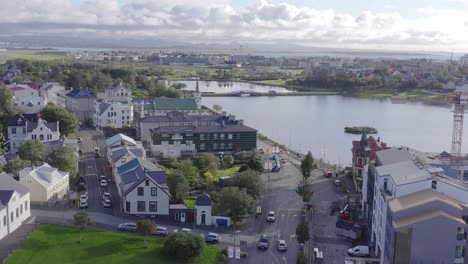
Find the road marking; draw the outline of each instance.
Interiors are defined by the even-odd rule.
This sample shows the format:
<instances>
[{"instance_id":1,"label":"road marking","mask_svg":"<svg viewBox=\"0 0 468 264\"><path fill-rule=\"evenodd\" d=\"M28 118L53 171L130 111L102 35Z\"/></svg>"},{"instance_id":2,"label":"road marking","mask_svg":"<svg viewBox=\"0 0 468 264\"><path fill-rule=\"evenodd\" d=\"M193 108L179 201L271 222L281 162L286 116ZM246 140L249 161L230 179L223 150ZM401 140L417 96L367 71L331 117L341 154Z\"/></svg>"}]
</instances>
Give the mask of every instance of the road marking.
<instances>
[{"instance_id":1,"label":"road marking","mask_svg":"<svg viewBox=\"0 0 468 264\"><path fill-rule=\"evenodd\" d=\"M297 214L294 214L292 217L292 218L294 222L294 217L297 217Z\"/></svg>"},{"instance_id":2,"label":"road marking","mask_svg":"<svg viewBox=\"0 0 468 264\"><path fill-rule=\"evenodd\" d=\"M290 240L291 240L296 237L296 234L292 234L294 235L290 235Z\"/></svg>"},{"instance_id":3,"label":"road marking","mask_svg":"<svg viewBox=\"0 0 468 264\"><path fill-rule=\"evenodd\" d=\"M282 221L284 221L284 216L286 215L282 214Z\"/></svg>"},{"instance_id":4,"label":"road marking","mask_svg":"<svg viewBox=\"0 0 468 264\"><path fill-rule=\"evenodd\" d=\"M287 264L287 261L285 256L283 256L283 260L285 264Z\"/></svg>"}]
</instances>

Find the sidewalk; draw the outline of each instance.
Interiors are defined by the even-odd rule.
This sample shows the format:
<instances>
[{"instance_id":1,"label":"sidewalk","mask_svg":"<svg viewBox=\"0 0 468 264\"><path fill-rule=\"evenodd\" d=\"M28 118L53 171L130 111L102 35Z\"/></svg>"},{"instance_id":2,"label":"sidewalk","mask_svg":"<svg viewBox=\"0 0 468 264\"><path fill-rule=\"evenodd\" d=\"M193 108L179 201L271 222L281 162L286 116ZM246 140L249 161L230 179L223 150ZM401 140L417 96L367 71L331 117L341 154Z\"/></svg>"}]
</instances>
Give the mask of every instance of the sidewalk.
<instances>
[{"instance_id":1,"label":"sidewalk","mask_svg":"<svg viewBox=\"0 0 468 264\"><path fill-rule=\"evenodd\" d=\"M4 261L9 255L15 251L30 234L35 228L38 224L24 224L19 227L12 233L8 234L7 236L0 240L0 261Z\"/></svg>"}]
</instances>

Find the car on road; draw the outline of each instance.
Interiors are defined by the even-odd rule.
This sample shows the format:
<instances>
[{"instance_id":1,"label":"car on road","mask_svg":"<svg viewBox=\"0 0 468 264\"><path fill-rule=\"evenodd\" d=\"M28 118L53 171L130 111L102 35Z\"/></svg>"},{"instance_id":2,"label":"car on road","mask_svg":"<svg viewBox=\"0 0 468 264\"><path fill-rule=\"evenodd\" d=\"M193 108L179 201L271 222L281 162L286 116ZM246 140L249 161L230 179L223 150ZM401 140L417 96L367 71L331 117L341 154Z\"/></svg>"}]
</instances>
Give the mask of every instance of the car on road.
<instances>
[{"instance_id":1,"label":"car on road","mask_svg":"<svg viewBox=\"0 0 468 264\"><path fill-rule=\"evenodd\" d=\"M180 232L178 231L182 232L191 233L192 231L192 229L186 228L183 228L179 229L175 229L174 232Z\"/></svg>"},{"instance_id":2,"label":"car on road","mask_svg":"<svg viewBox=\"0 0 468 264\"><path fill-rule=\"evenodd\" d=\"M111 196L109 192L104 192L103 195L103 199L106 199L111 200Z\"/></svg>"},{"instance_id":3,"label":"car on road","mask_svg":"<svg viewBox=\"0 0 468 264\"><path fill-rule=\"evenodd\" d=\"M87 186L85 182L80 182L78 187L78 191L80 192L85 191L87 190Z\"/></svg>"},{"instance_id":4,"label":"car on road","mask_svg":"<svg viewBox=\"0 0 468 264\"><path fill-rule=\"evenodd\" d=\"M341 180L337 179L334 179L333 181L336 186L341 186L342 185Z\"/></svg>"},{"instance_id":5,"label":"car on road","mask_svg":"<svg viewBox=\"0 0 468 264\"><path fill-rule=\"evenodd\" d=\"M88 194L89 193L85 192L80 196L80 202L82 200L86 200L87 202L88 198Z\"/></svg>"},{"instance_id":6,"label":"car on road","mask_svg":"<svg viewBox=\"0 0 468 264\"><path fill-rule=\"evenodd\" d=\"M126 222L128 223L123 223L119 224L118 229L121 231L129 231L136 232L137 228L137 224L134 222Z\"/></svg>"},{"instance_id":7,"label":"car on road","mask_svg":"<svg viewBox=\"0 0 468 264\"><path fill-rule=\"evenodd\" d=\"M369 250L369 246L364 245L360 245L352 248L348 249L348 251L347 251L350 256L355 256L366 257L370 256Z\"/></svg>"},{"instance_id":8,"label":"car on road","mask_svg":"<svg viewBox=\"0 0 468 264\"><path fill-rule=\"evenodd\" d=\"M158 225L153 233L153 235L162 236L167 236L169 233L167 227L159 226Z\"/></svg>"},{"instance_id":9,"label":"car on road","mask_svg":"<svg viewBox=\"0 0 468 264\"><path fill-rule=\"evenodd\" d=\"M108 199L103 199L103 207L106 208L111 208L112 206L111 201Z\"/></svg>"},{"instance_id":10,"label":"car on road","mask_svg":"<svg viewBox=\"0 0 468 264\"><path fill-rule=\"evenodd\" d=\"M286 163L287 163L286 159L282 158L281 161L281 163L285 164Z\"/></svg>"},{"instance_id":11,"label":"car on road","mask_svg":"<svg viewBox=\"0 0 468 264\"><path fill-rule=\"evenodd\" d=\"M80 143L83 141L81 137L77 137L77 142Z\"/></svg>"},{"instance_id":12,"label":"car on road","mask_svg":"<svg viewBox=\"0 0 468 264\"><path fill-rule=\"evenodd\" d=\"M88 208L88 204L87 200L80 200L80 209L86 209Z\"/></svg>"},{"instance_id":13,"label":"car on road","mask_svg":"<svg viewBox=\"0 0 468 264\"><path fill-rule=\"evenodd\" d=\"M95 153L94 157L96 158L100 158L100 153L98 152L96 153Z\"/></svg>"},{"instance_id":14,"label":"car on road","mask_svg":"<svg viewBox=\"0 0 468 264\"><path fill-rule=\"evenodd\" d=\"M106 180L106 176L104 175L100 175L100 180Z\"/></svg>"},{"instance_id":15,"label":"car on road","mask_svg":"<svg viewBox=\"0 0 468 264\"><path fill-rule=\"evenodd\" d=\"M208 243L218 243L220 240L220 235L215 233L208 233L204 235L205 241Z\"/></svg>"},{"instance_id":16,"label":"car on road","mask_svg":"<svg viewBox=\"0 0 468 264\"><path fill-rule=\"evenodd\" d=\"M285 240L278 240L277 243L277 247L278 251L287 251L287 244Z\"/></svg>"},{"instance_id":17,"label":"car on road","mask_svg":"<svg viewBox=\"0 0 468 264\"><path fill-rule=\"evenodd\" d=\"M269 245L269 239L267 235L266 234L262 234L259 240L258 244L258 248L261 249L268 249Z\"/></svg>"},{"instance_id":18,"label":"car on road","mask_svg":"<svg viewBox=\"0 0 468 264\"><path fill-rule=\"evenodd\" d=\"M267 216L267 221L270 222L274 222L275 220L275 215L274 211L269 211L268 215Z\"/></svg>"},{"instance_id":19,"label":"car on road","mask_svg":"<svg viewBox=\"0 0 468 264\"><path fill-rule=\"evenodd\" d=\"M86 181L84 177L83 176L79 176L76 183L78 185L81 183L86 183Z\"/></svg>"},{"instance_id":20,"label":"car on road","mask_svg":"<svg viewBox=\"0 0 468 264\"><path fill-rule=\"evenodd\" d=\"M100 182L100 186L103 187L107 187L108 186L107 181L108 180L102 179Z\"/></svg>"}]
</instances>

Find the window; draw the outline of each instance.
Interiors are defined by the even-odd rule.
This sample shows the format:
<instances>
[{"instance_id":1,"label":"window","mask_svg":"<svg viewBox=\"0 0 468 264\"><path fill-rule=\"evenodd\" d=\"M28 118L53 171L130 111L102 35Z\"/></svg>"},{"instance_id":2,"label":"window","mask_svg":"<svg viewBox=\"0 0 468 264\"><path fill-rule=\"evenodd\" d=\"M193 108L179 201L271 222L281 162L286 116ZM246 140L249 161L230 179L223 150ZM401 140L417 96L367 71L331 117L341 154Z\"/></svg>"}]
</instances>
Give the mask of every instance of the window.
<instances>
[{"instance_id":1,"label":"window","mask_svg":"<svg viewBox=\"0 0 468 264\"><path fill-rule=\"evenodd\" d=\"M464 256L464 245L457 245L456 248L455 254L455 258L463 258Z\"/></svg>"},{"instance_id":2,"label":"window","mask_svg":"<svg viewBox=\"0 0 468 264\"><path fill-rule=\"evenodd\" d=\"M149 180L147 178L145 181L145 186L149 186Z\"/></svg>"},{"instance_id":3,"label":"window","mask_svg":"<svg viewBox=\"0 0 468 264\"><path fill-rule=\"evenodd\" d=\"M5 215L3 219L3 225L6 226L7 224L7 216Z\"/></svg>"},{"instance_id":4,"label":"window","mask_svg":"<svg viewBox=\"0 0 468 264\"><path fill-rule=\"evenodd\" d=\"M20 217L19 216L19 208L16 208L16 218Z\"/></svg>"},{"instance_id":5,"label":"window","mask_svg":"<svg viewBox=\"0 0 468 264\"><path fill-rule=\"evenodd\" d=\"M146 207L146 205L145 201L137 201L137 211L140 212L145 212L146 210L145 205Z\"/></svg>"},{"instance_id":6,"label":"window","mask_svg":"<svg viewBox=\"0 0 468 264\"><path fill-rule=\"evenodd\" d=\"M457 230L457 240L463 240L465 239L464 228L462 227L458 227Z\"/></svg>"},{"instance_id":7,"label":"window","mask_svg":"<svg viewBox=\"0 0 468 264\"><path fill-rule=\"evenodd\" d=\"M178 221L179 221L180 217L180 213L178 212L176 212L175 215L175 220Z\"/></svg>"},{"instance_id":8,"label":"window","mask_svg":"<svg viewBox=\"0 0 468 264\"><path fill-rule=\"evenodd\" d=\"M218 147L217 143L213 143L213 149L217 149Z\"/></svg>"},{"instance_id":9,"label":"window","mask_svg":"<svg viewBox=\"0 0 468 264\"><path fill-rule=\"evenodd\" d=\"M13 222L14 218L14 216L13 212L11 212L10 217L10 222Z\"/></svg>"},{"instance_id":10,"label":"window","mask_svg":"<svg viewBox=\"0 0 468 264\"><path fill-rule=\"evenodd\" d=\"M149 202L149 212L157 212L157 202L153 201L151 202Z\"/></svg>"},{"instance_id":11,"label":"window","mask_svg":"<svg viewBox=\"0 0 468 264\"><path fill-rule=\"evenodd\" d=\"M168 137L168 134L166 133L162 133L162 137Z\"/></svg>"},{"instance_id":12,"label":"window","mask_svg":"<svg viewBox=\"0 0 468 264\"><path fill-rule=\"evenodd\" d=\"M233 144L232 143L228 143L228 149L232 149L233 148Z\"/></svg>"},{"instance_id":13,"label":"window","mask_svg":"<svg viewBox=\"0 0 468 264\"><path fill-rule=\"evenodd\" d=\"M435 180L433 180L431 186L432 189L437 189L437 181Z\"/></svg>"},{"instance_id":14,"label":"window","mask_svg":"<svg viewBox=\"0 0 468 264\"><path fill-rule=\"evenodd\" d=\"M157 196L157 187L152 187L151 190L151 196Z\"/></svg>"},{"instance_id":15,"label":"window","mask_svg":"<svg viewBox=\"0 0 468 264\"><path fill-rule=\"evenodd\" d=\"M220 149L224 149L225 148L225 144L223 143L220 144Z\"/></svg>"},{"instance_id":16,"label":"window","mask_svg":"<svg viewBox=\"0 0 468 264\"><path fill-rule=\"evenodd\" d=\"M205 149L205 145L206 144L202 143L200 145L200 150L204 150Z\"/></svg>"},{"instance_id":17,"label":"window","mask_svg":"<svg viewBox=\"0 0 468 264\"><path fill-rule=\"evenodd\" d=\"M188 132L187 131L186 136L193 136L192 132Z\"/></svg>"},{"instance_id":18,"label":"window","mask_svg":"<svg viewBox=\"0 0 468 264\"><path fill-rule=\"evenodd\" d=\"M12 134L16 134L16 128L12 128Z\"/></svg>"},{"instance_id":19,"label":"window","mask_svg":"<svg viewBox=\"0 0 468 264\"><path fill-rule=\"evenodd\" d=\"M23 212L23 205L21 203L20 208L20 214L24 213Z\"/></svg>"},{"instance_id":20,"label":"window","mask_svg":"<svg viewBox=\"0 0 468 264\"><path fill-rule=\"evenodd\" d=\"M193 143L193 141L191 140L187 140L186 143L187 146L191 146Z\"/></svg>"},{"instance_id":21,"label":"window","mask_svg":"<svg viewBox=\"0 0 468 264\"><path fill-rule=\"evenodd\" d=\"M23 134L27 133L26 132L26 128L23 128Z\"/></svg>"},{"instance_id":22,"label":"window","mask_svg":"<svg viewBox=\"0 0 468 264\"><path fill-rule=\"evenodd\" d=\"M468 170L464 171L463 172L463 180L467 181L468 179Z\"/></svg>"},{"instance_id":23,"label":"window","mask_svg":"<svg viewBox=\"0 0 468 264\"><path fill-rule=\"evenodd\" d=\"M231 140L233 139L233 134L232 133L228 133L228 139Z\"/></svg>"},{"instance_id":24,"label":"window","mask_svg":"<svg viewBox=\"0 0 468 264\"><path fill-rule=\"evenodd\" d=\"M388 180L385 179L384 182L384 190L387 190L388 186Z\"/></svg>"},{"instance_id":25,"label":"window","mask_svg":"<svg viewBox=\"0 0 468 264\"><path fill-rule=\"evenodd\" d=\"M144 196L144 188L142 187L138 187L137 190L137 195L140 196Z\"/></svg>"},{"instance_id":26,"label":"window","mask_svg":"<svg viewBox=\"0 0 468 264\"><path fill-rule=\"evenodd\" d=\"M25 201L25 211L29 210L28 209L28 201Z\"/></svg>"},{"instance_id":27,"label":"window","mask_svg":"<svg viewBox=\"0 0 468 264\"><path fill-rule=\"evenodd\" d=\"M202 133L200 133L200 140L205 140L204 134Z\"/></svg>"},{"instance_id":28,"label":"window","mask_svg":"<svg viewBox=\"0 0 468 264\"><path fill-rule=\"evenodd\" d=\"M219 136L220 140L224 140L225 136L225 134L224 133L220 133Z\"/></svg>"},{"instance_id":29,"label":"window","mask_svg":"<svg viewBox=\"0 0 468 264\"><path fill-rule=\"evenodd\" d=\"M218 136L218 134L217 133L213 133L213 139L216 140L217 140Z\"/></svg>"},{"instance_id":30,"label":"window","mask_svg":"<svg viewBox=\"0 0 468 264\"><path fill-rule=\"evenodd\" d=\"M44 135L41 134L39 137L39 138L41 141L44 140Z\"/></svg>"},{"instance_id":31,"label":"window","mask_svg":"<svg viewBox=\"0 0 468 264\"><path fill-rule=\"evenodd\" d=\"M240 137L240 133L237 133L237 139L240 139L241 135Z\"/></svg>"}]
</instances>

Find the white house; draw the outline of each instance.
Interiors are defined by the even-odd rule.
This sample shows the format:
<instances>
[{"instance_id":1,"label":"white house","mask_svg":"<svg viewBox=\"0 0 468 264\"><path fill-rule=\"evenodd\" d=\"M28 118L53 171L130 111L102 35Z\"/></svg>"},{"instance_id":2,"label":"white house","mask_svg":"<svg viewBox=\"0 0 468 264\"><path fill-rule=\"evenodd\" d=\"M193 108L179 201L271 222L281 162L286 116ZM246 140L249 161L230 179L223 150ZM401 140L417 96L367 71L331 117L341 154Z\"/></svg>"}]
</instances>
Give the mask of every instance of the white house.
<instances>
[{"instance_id":1,"label":"white house","mask_svg":"<svg viewBox=\"0 0 468 264\"><path fill-rule=\"evenodd\" d=\"M114 176L115 180L122 204L123 211L128 214L141 215L169 215L169 205L170 197L169 189L167 185L167 176L165 172L158 168L155 164L140 158L136 158L118 167Z\"/></svg>"},{"instance_id":2,"label":"white house","mask_svg":"<svg viewBox=\"0 0 468 264\"><path fill-rule=\"evenodd\" d=\"M21 144L28 140L39 140L45 143L60 140L59 122L47 122L46 120L39 118L37 114L17 114L8 124L8 142L10 146L10 152L16 154Z\"/></svg>"},{"instance_id":3,"label":"white house","mask_svg":"<svg viewBox=\"0 0 468 264\"><path fill-rule=\"evenodd\" d=\"M196 224L199 225L212 225L212 203L211 199L209 195L205 193L203 193L198 196L195 203L196 217Z\"/></svg>"},{"instance_id":4,"label":"white house","mask_svg":"<svg viewBox=\"0 0 468 264\"><path fill-rule=\"evenodd\" d=\"M10 89L14 92L13 106L17 107L24 111L28 114L41 112L40 111L45 108L48 102L47 96L40 90L34 89L26 85L17 85Z\"/></svg>"},{"instance_id":5,"label":"white house","mask_svg":"<svg viewBox=\"0 0 468 264\"><path fill-rule=\"evenodd\" d=\"M111 148L123 146L135 146L143 148L141 142L137 141L136 141L132 138L121 133L119 133L107 139L106 140L106 146L109 148Z\"/></svg>"},{"instance_id":6,"label":"white house","mask_svg":"<svg viewBox=\"0 0 468 264\"><path fill-rule=\"evenodd\" d=\"M16 230L24 221L30 217L30 193L28 189L17 181L15 180L9 175L5 173L0 173L0 239Z\"/></svg>"},{"instance_id":7,"label":"white house","mask_svg":"<svg viewBox=\"0 0 468 264\"><path fill-rule=\"evenodd\" d=\"M130 103L132 102L132 94L131 90L126 88L121 84L117 85L119 86L113 87L109 87L105 89L103 94L98 96L98 98L102 98L105 101L123 102Z\"/></svg>"},{"instance_id":8,"label":"white house","mask_svg":"<svg viewBox=\"0 0 468 264\"><path fill-rule=\"evenodd\" d=\"M60 171L56 168L51 167L49 164L45 163L39 167L29 167L24 169L19 172L20 182L30 190L32 203L45 203L58 201L68 194L69 188L69 172Z\"/></svg>"},{"instance_id":9,"label":"white house","mask_svg":"<svg viewBox=\"0 0 468 264\"><path fill-rule=\"evenodd\" d=\"M93 115L94 123L97 127L105 127L120 128L133 125L133 105L127 102L105 101L95 100L95 110Z\"/></svg>"}]
</instances>

